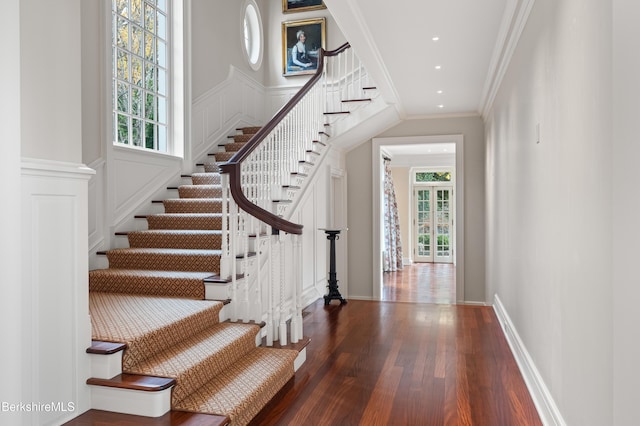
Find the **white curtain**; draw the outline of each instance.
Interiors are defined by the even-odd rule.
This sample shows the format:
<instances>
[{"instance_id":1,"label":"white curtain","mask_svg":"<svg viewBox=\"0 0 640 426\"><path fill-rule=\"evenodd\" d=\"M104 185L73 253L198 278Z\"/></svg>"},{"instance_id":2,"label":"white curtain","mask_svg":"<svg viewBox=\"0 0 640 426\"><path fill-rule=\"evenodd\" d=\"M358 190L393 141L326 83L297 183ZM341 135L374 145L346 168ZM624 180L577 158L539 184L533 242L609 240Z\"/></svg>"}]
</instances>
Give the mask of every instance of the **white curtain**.
<instances>
[{"instance_id":1,"label":"white curtain","mask_svg":"<svg viewBox=\"0 0 640 426\"><path fill-rule=\"evenodd\" d=\"M402 259L402 247L397 205L394 186L390 166L390 160L385 158L384 161L384 213L384 240L383 269L385 272L396 271L403 268Z\"/></svg>"}]
</instances>

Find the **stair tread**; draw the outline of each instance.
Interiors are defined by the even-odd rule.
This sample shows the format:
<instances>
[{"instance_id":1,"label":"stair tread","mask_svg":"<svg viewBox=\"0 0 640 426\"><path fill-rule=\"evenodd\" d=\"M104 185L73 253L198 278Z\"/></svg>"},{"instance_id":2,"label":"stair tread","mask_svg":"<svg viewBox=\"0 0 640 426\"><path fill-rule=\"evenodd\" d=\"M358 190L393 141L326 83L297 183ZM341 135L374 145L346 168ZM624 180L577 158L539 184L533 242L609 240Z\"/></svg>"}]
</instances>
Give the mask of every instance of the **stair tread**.
<instances>
[{"instance_id":1,"label":"stair tread","mask_svg":"<svg viewBox=\"0 0 640 426\"><path fill-rule=\"evenodd\" d=\"M161 270L127 269L106 268L104 269L97 269L89 271L90 276L107 276L109 275L117 277L119 276L124 278L129 277L142 277L172 279L198 279L203 281L208 278L209 278L215 275L209 272L191 271L175 271Z\"/></svg>"},{"instance_id":2,"label":"stair tread","mask_svg":"<svg viewBox=\"0 0 640 426\"><path fill-rule=\"evenodd\" d=\"M247 424L294 374L293 363L299 352L293 350L265 348L259 347L218 375L215 380L210 381L176 405L175 409L208 413L223 414L229 416L233 424Z\"/></svg>"},{"instance_id":3,"label":"stair tread","mask_svg":"<svg viewBox=\"0 0 640 426\"><path fill-rule=\"evenodd\" d=\"M137 390L149 392L155 392L165 390L175 385L176 381L172 378L156 377L145 375L123 373L110 379L98 378L91 378L87 379L87 384L92 385L112 387L131 390Z\"/></svg>"},{"instance_id":4,"label":"stair tread","mask_svg":"<svg viewBox=\"0 0 640 426\"><path fill-rule=\"evenodd\" d=\"M211 249L186 249L164 248L115 248L107 251L107 255L112 254L124 253L131 254L162 254L183 256L198 255L217 255L221 254L221 250Z\"/></svg>"}]
</instances>

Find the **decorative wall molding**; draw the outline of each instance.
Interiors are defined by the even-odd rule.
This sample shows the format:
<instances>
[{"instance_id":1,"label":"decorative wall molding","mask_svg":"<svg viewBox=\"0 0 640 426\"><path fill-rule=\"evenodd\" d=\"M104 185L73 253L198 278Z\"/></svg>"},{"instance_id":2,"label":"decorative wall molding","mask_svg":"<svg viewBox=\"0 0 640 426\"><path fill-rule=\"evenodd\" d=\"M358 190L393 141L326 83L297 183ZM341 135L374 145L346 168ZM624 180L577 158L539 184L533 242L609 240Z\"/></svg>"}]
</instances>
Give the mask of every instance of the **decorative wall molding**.
<instances>
[{"instance_id":1,"label":"decorative wall molding","mask_svg":"<svg viewBox=\"0 0 640 426\"><path fill-rule=\"evenodd\" d=\"M302 85L292 86L270 87L266 89L265 107L265 111L268 117L272 117L295 95L302 87Z\"/></svg>"},{"instance_id":2,"label":"decorative wall molding","mask_svg":"<svg viewBox=\"0 0 640 426\"><path fill-rule=\"evenodd\" d=\"M25 424L61 424L90 408L91 401L85 383L90 374L90 360L83 355L91 340L91 329L88 308L87 212L88 196L88 182L95 171L81 164L32 159L23 159L21 173L22 253L22 298L21 303L24 364L22 374L22 403L55 403L56 410L34 410L24 413ZM51 350L52 340L55 339L55 350Z\"/></svg>"},{"instance_id":3,"label":"decorative wall molding","mask_svg":"<svg viewBox=\"0 0 640 426\"><path fill-rule=\"evenodd\" d=\"M91 169L95 170L95 174L91 178L88 185L88 230L89 244L88 248L90 252L96 251L98 247L104 243L105 235L105 167L106 162L101 158L88 165Z\"/></svg>"},{"instance_id":4,"label":"decorative wall molding","mask_svg":"<svg viewBox=\"0 0 640 426\"><path fill-rule=\"evenodd\" d=\"M250 125L257 125L264 124L265 120L264 108L265 102L265 87L235 67L231 66L227 79L194 100L192 107L191 151L193 159L199 159L206 155L207 151L213 143L217 142L232 132L239 123Z\"/></svg>"},{"instance_id":5,"label":"decorative wall molding","mask_svg":"<svg viewBox=\"0 0 640 426\"><path fill-rule=\"evenodd\" d=\"M480 104L480 112L483 118L486 118L490 111L505 74L511 61L514 52L528 19L530 13L535 3L535 0L508 0L503 17L496 44L494 48Z\"/></svg>"},{"instance_id":6,"label":"decorative wall molding","mask_svg":"<svg viewBox=\"0 0 640 426\"><path fill-rule=\"evenodd\" d=\"M552 396L519 334L509 315L497 294L494 297L493 308L502 327L506 339L509 345L543 423L549 425L565 426L566 424Z\"/></svg>"}]
</instances>

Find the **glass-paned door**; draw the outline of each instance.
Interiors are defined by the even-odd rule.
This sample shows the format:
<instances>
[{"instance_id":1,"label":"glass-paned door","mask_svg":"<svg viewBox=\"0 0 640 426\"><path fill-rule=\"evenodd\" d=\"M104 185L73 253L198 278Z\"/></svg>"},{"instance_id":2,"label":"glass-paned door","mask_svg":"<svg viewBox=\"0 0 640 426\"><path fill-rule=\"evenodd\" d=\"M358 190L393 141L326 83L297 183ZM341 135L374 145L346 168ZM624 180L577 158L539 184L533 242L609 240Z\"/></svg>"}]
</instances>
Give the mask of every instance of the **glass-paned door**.
<instances>
[{"instance_id":1,"label":"glass-paned door","mask_svg":"<svg viewBox=\"0 0 640 426\"><path fill-rule=\"evenodd\" d=\"M432 238L431 238L433 222L431 212L432 208L431 199L431 188L416 188L415 195L416 210L415 214L416 232L416 244L415 253L416 261L423 262L433 262Z\"/></svg>"},{"instance_id":2,"label":"glass-paned door","mask_svg":"<svg viewBox=\"0 0 640 426\"><path fill-rule=\"evenodd\" d=\"M452 261L452 245L453 241L452 234L452 229L453 225L451 204L452 188L439 188L434 188L435 196L435 213L434 217L435 225L435 236L434 241L435 245L434 262L449 263Z\"/></svg>"},{"instance_id":3,"label":"glass-paned door","mask_svg":"<svg viewBox=\"0 0 640 426\"><path fill-rule=\"evenodd\" d=\"M420 187L416 186L414 192L414 262L423 262L452 263L453 259L453 187L431 186Z\"/></svg>"}]
</instances>

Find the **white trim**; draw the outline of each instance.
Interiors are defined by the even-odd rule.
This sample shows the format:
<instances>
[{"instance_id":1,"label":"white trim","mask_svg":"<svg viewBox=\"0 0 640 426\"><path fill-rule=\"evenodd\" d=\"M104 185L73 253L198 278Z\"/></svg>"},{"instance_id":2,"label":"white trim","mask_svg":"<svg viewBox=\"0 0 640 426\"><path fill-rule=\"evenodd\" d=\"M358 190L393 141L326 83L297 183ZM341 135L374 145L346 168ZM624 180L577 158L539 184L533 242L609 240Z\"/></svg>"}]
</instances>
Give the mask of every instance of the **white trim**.
<instances>
[{"instance_id":1,"label":"white trim","mask_svg":"<svg viewBox=\"0 0 640 426\"><path fill-rule=\"evenodd\" d=\"M254 0L245 0L242 8L241 9L240 25L241 35L240 33L242 49L245 59L251 68L255 71L259 70L263 62L264 50L264 32L261 14L258 6ZM255 62L252 61L244 41L244 21L248 18L247 13L249 6L253 8L255 12L257 22L254 23L258 28L252 27L251 35L256 30L258 34L257 46L255 46L256 41L254 36L252 41L253 49L258 49L258 56Z\"/></svg>"},{"instance_id":2,"label":"white trim","mask_svg":"<svg viewBox=\"0 0 640 426\"><path fill-rule=\"evenodd\" d=\"M159 417L168 412L171 408L171 392L173 387L157 392L151 392L125 389L101 386L90 385L92 402L92 408L102 410L151 417Z\"/></svg>"},{"instance_id":3,"label":"white trim","mask_svg":"<svg viewBox=\"0 0 640 426\"><path fill-rule=\"evenodd\" d=\"M511 60L516 47L527 22L530 13L536 0L508 0L503 17L496 44L494 48L490 64L481 99L479 110L483 118L486 118L491 108Z\"/></svg>"},{"instance_id":4,"label":"white trim","mask_svg":"<svg viewBox=\"0 0 640 426\"><path fill-rule=\"evenodd\" d=\"M493 307L506 339L508 343L536 407L539 415L544 425L551 425L564 426L566 424L551 394L537 368L524 343L520 337L516 328L511 320L497 293L494 297Z\"/></svg>"},{"instance_id":5,"label":"white trim","mask_svg":"<svg viewBox=\"0 0 640 426\"><path fill-rule=\"evenodd\" d=\"M464 253L465 255L464 229L464 136L460 134L450 135L399 137L377 138L372 139L372 205L373 239L372 243L373 291L373 300L381 300L382 273L381 256L382 250L380 242L381 216L381 177L380 173L381 163L381 147L387 145L402 145L438 143L456 143L456 162L455 166L456 180L454 189L456 208L456 249L454 262L456 266L456 299L460 302L464 302L465 282Z\"/></svg>"},{"instance_id":6,"label":"white trim","mask_svg":"<svg viewBox=\"0 0 640 426\"><path fill-rule=\"evenodd\" d=\"M94 170L82 164L40 159L22 158L22 162L21 167L23 175L48 177L63 178L75 178L89 180L91 176L95 174Z\"/></svg>"}]
</instances>

